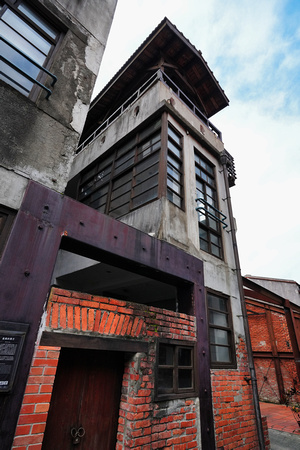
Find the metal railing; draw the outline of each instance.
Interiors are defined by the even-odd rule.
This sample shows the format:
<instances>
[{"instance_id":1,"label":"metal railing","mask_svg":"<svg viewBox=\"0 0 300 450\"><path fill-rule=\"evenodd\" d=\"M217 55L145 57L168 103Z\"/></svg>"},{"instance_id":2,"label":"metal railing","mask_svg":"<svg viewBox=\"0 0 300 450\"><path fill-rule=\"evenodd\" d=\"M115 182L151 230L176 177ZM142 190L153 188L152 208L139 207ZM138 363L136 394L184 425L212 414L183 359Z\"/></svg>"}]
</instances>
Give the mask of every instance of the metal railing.
<instances>
[{"instance_id":1,"label":"metal railing","mask_svg":"<svg viewBox=\"0 0 300 450\"><path fill-rule=\"evenodd\" d=\"M87 145L93 142L98 135L108 128L109 125L113 122L135 101L149 88L159 80L174 91L173 92L204 124L222 141L222 134L206 117L193 103L179 88L163 71L159 69L133 94L110 116L86 139L83 141L77 149L76 154L80 153Z\"/></svg>"},{"instance_id":2,"label":"metal railing","mask_svg":"<svg viewBox=\"0 0 300 450\"><path fill-rule=\"evenodd\" d=\"M159 79L157 71L133 94L110 116L84 141L80 145L77 149L76 154L80 153L87 145L94 141L96 137L106 129L107 129L109 125L117 119L130 105L135 101L150 87Z\"/></svg>"},{"instance_id":3,"label":"metal railing","mask_svg":"<svg viewBox=\"0 0 300 450\"><path fill-rule=\"evenodd\" d=\"M219 222L223 225L223 229L229 226L224 221L228 218L223 213L213 206L208 202L202 198L196 198L195 202L199 202L203 204L203 206L197 206L195 210L201 213L201 212L208 215L211 218L218 221ZM212 213L209 209L213 209L213 211L218 214L217 215Z\"/></svg>"},{"instance_id":4,"label":"metal railing","mask_svg":"<svg viewBox=\"0 0 300 450\"><path fill-rule=\"evenodd\" d=\"M160 79L169 87L170 87L177 97L183 101L183 102L197 117L199 119L222 141L222 135L221 131L216 128L207 118L204 113L197 108L194 104L180 89L163 71L159 70L160 74Z\"/></svg>"},{"instance_id":5,"label":"metal railing","mask_svg":"<svg viewBox=\"0 0 300 450\"><path fill-rule=\"evenodd\" d=\"M31 58L15 46L9 41L0 34L0 39L32 64L51 77L52 81L51 86L53 87L57 80L57 77L46 69ZM5 58L4 56L0 55L0 60L1 60L16 71L33 83L39 86L47 92L46 99L48 99L52 93L52 91L44 85L24 71L17 66L13 63ZM6 75L5 73L2 74Z\"/></svg>"}]
</instances>

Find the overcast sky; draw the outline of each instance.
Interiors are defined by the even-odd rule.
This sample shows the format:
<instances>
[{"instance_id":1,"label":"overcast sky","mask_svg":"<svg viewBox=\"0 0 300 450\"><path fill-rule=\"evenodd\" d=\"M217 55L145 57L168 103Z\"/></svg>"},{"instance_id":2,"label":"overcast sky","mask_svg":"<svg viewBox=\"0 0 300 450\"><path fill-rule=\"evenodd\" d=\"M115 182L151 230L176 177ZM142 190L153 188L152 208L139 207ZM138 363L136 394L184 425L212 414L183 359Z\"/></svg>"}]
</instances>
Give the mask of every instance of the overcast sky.
<instances>
[{"instance_id":1,"label":"overcast sky","mask_svg":"<svg viewBox=\"0 0 300 450\"><path fill-rule=\"evenodd\" d=\"M225 148L234 156L237 174L236 186L231 189L234 214L237 220L239 253L243 275L247 274L294 280L300 283L299 263L300 242L300 185L299 181L300 161L300 0L119 0L94 94L98 93L165 16L200 50L230 101L231 105L210 119L222 131Z\"/></svg>"}]
</instances>

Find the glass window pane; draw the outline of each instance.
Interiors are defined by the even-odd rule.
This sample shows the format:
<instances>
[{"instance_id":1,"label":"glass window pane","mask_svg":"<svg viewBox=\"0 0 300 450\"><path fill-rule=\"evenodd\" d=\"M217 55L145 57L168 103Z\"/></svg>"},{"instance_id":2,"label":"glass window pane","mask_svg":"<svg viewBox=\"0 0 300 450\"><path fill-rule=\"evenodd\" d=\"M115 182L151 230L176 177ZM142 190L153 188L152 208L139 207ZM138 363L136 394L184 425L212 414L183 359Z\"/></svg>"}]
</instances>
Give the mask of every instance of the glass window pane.
<instances>
[{"instance_id":1,"label":"glass window pane","mask_svg":"<svg viewBox=\"0 0 300 450\"><path fill-rule=\"evenodd\" d=\"M113 190L118 188L131 181L132 179L132 171L130 170L118 178L113 182Z\"/></svg>"},{"instance_id":2,"label":"glass window pane","mask_svg":"<svg viewBox=\"0 0 300 450\"><path fill-rule=\"evenodd\" d=\"M208 293L207 297L208 301L208 306L211 308L226 312L227 312L227 299Z\"/></svg>"},{"instance_id":3,"label":"glass window pane","mask_svg":"<svg viewBox=\"0 0 300 450\"><path fill-rule=\"evenodd\" d=\"M156 199L158 195L158 190L156 185L155 187L137 196L132 199L132 207L135 208L144 204L152 200Z\"/></svg>"},{"instance_id":4,"label":"glass window pane","mask_svg":"<svg viewBox=\"0 0 300 450\"><path fill-rule=\"evenodd\" d=\"M181 173L173 167L168 163L167 169L167 173L171 175L176 181L180 182L181 180Z\"/></svg>"},{"instance_id":5,"label":"glass window pane","mask_svg":"<svg viewBox=\"0 0 300 450\"><path fill-rule=\"evenodd\" d=\"M111 207L110 211L110 215L115 218L119 217L128 213L129 211L129 202L128 202L113 209Z\"/></svg>"},{"instance_id":6,"label":"glass window pane","mask_svg":"<svg viewBox=\"0 0 300 450\"><path fill-rule=\"evenodd\" d=\"M227 327L228 325L228 319L227 314L225 314L218 312L210 310L209 313L209 323L218 326Z\"/></svg>"},{"instance_id":7,"label":"glass window pane","mask_svg":"<svg viewBox=\"0 0 300 450\"><path fill-rule=\"evenodd\" d=\"M218 247L212 244L211 247L211 251L214 256L221 257L221 249Z\"/></svg>"},{"instance_id":8,"label":"glass window pane","mask_svg":"<svg viewBox=\"0 0 300 450\"><path fill-rule=\"evenodd\" d=\"M163 392L168 389L173 389L173 369L167 368L159 368L158 373L158 392Z\"/></svg>"},{"instance_id":9,"label":"glass window pane","mask_svg":"<svg viewBox=\"0 0 300 450\"><path fill-rule=\"evenodd\" d=\"M229 363L231 362L230 351L229 347L223 347L219 346L211 345L211 361L214 362L218 362Z\"/></svg>"},{"instance_id":10,"label":"glass window pane","mask_svg":"<svg viewBox=\"0 0 300 450\"><path fill-rule=\"evenodd\" d=\"M171 163L173 167L179 170L181 169L181 162L176 159L170 154L169 155L168 153L167 158L168 163Z\"/></svg>"},{"instance_id":11,"label":"glass window pane","mask_svg":"<svg viewBox=\"0 0 300 450\"><path fill-rule=\"evenodd\" d=\"M200 238L201 238L207 241L208 239L208 232L204 229L200 227L199 228L199 234Z\"/></svg>"},{"instance_id":12,"label":"glass window pane","mask_svg":"<svg viewBox=\"0 0 300 450\"><path fill-rule=\"evenodd\" d=\"M0 21L0 33L10 42L17 48L27 55L36 62L42 66L45 60L45 55L41 52L29 42L5 24L4 22ZM39 69L19 53L11 47L6 44L2 41L0 41L0 47L2 55L10 61L19 67L23 70L30 74L30 68L38 73L39 73Z\"/></svg>"},{"instance_id":13,"label":"glass window pane","mask_svg":"<svg viewBox=\"0 0 300 450\"><path fill-rule=\"evenodd\" d=\"M200 239L200 246L201 250L207 251L208 253L208 242L202 239Z\"/></svg>"},{"instance_id":14,"label":"glass window pane","mask_svg":"<svg viewBox=\"0 0 300 450\"><path fill-rule=\"evenodd\" d=\"M181 197L180 197L172 191L169 189L167 189L167 196L168 200L169 200L176 205L176 206L181 207L182 202Z\"/></svg>"},{"instance_id":15,"label":"glass window pane","mask_svg":"<svg viewBox=\"0 0 300 450\"><path fill-rule=\"evenodd\" d=\"M143 182L141 182L134 187L133 190L133 195L136 196L140 194L145 193L150 189L158 184L158 177L156 176L154 176L148 179Z\"/></svg>"},{"instance_id":16,"label":"glass window pane","mask_svg":"<svg viewBox=\"0 0 300 450\"><path fill-rule=\"evenodd\" d=\"M112 200L118 199L117 201L119 202L122 196L123 199L124 195L126 195L126 197L130 198L131 182L131 181L128 182L122 185L118 188L114 188L116 187L114 186L111 196ZM121 201L122 203L124 202L122 201ZM112 203L113 205L113 202Z\"/></svg>"},{"instance_id":17,"label":"glass window pane","mask_svg":"<svg viewBox=\"0 0 300 450\"><path fill-rule=\"evenodd\" d=\"M134 163L134 150L132 150L130 151L121 157L116 160L114 170L114 174L116 174L129 167Z\"/></svg>"},{"instance_id":18,"label":"glass window pane","mask_svg":"<svg viewBox=\"0 0 300 450\"><path fill-rule=\"evenodd\" d=\"M217 231L218 229L218 222L214 219L210 217L208 217L208 226L214 230ZM211 237L211 241L213 238L213 234Z\"/></svg>"},{"instance_id":19,"label":"glass window pane","mask_svg":"<svg viewBox=\"0 0 300 450\"><path fill-rule=\"evenodd\" d=\"M168 134L180 147L181 145L181 136L174 131L171 127L168 127Z\"/></svg>"},{"instance_id":20,"label":"glass window pane","mask_svg":"<svg viewBox=\"0 0 300 450\"><path fill-rule=\"evenodd\" d=\"M7 9L2 16L2 20L6 22L10 27L18 32L22 36L27 40L37 47L45 55L47 55L51 47L51 43L50 43L45 39L22 19L23 18L18 17L15 13L8 9Z\"/></svg>"},{"instance_id":21,"label":"glass window pane","mask_svg":"<svg viewBox=\"0 0 300 450\"><path fill-rule=\"evenodd\" d=\"M192 377L192 369L178 369L178 388L181 389L193 388Z\"/></svg>"},{"instance_id":22,"label":"glass window pane","mask_svg":"<svg viewBox=\"0 0 300 450\"><path fill-rule=\"evenodd\" d=\"M118 158L129 151L130 150L134 147L136 146L136 139L135 137L133 138L127 142L121 147L117 150L117 158Z\"/></svg>"},{"instance_id":23,"label":"glass window pane","mask_svg":"<svg viewBox=\"0 0 300 450\"><path fill-rule=\"evenodd\" d=\"M4 62L0 61L0 79L4 81L11 86L23 94L23 95L28 96L33 86L33 83L32 83L20 74L5 64Z\"/></svg>"},{"instance_id":24,"label":"glass window pane","mask_svg":"<svg viewBox=\"0 0 300 450\"><path fill-rule=\"evenodd\" d=\"M145 129L140 132L139 137L139 141L141 141L148 136L154 132L154 131L159 129L160 127L161 121L159 118L157 121L153 123Z\"/></svg>"},{"instance_id":25,"label":"glass window pane","mask_svg":"<svg viewBox=\"0 0 300 450\"><path fill-rule=\"evenodd\" d=\"M181 366L191 366L192 360L191 362L191 358L192 350L187 348L179 348L178 351L178 365Z\"/></svg>"},{"instance_id":26,"label":"glass window pane","mask_svg":"<svg viewBox=\"0 0 300 450\"><path fill-rule=\"evenodd\" d=\"M173 365L174 361L174 352L173 347L168 345L162 344L160 344L159 347L159 365Z\"/></svg>"},{"instance_id":27,"label":"glass window pane","mask_svg":"<svg viewBox=\"0 0 300 450\"><path fill-rule=\"evenodd\" d=\"M43 29L48 35L54 39L55 39L58 34L58 31L48 23L39 15L27 5L23 3L19 5L18 9L30 19L39 26L39 28Z\"/></svg>"},{"instance_id":28,"label":"glass window pane","mask_svg":"<svg viewBox=\"0 0 300 450\"><path fill-rule=\"evenodd\" d=\"M210 342L216 344L229 345L229 333L228 331L214 328L210 328Z\"/></svg>"},{"instance_id":29,"label":"glass window pane","mask_svg":"<svg viewBox=\"0 0 300 450\"><path fill-rule=\"evenodd\" d=\"M172 179L168 176L167 182L167 186L178 194L182 193L181 192L181 185L174 180Z\"/></svg>"},{"instance_id":30,"label":"glass window pane","mask_svg":"<svg viewBox=\"0 0 300 450\"><path fill-rule=\"evenodd\" d=\"M158 152L152 155L148 158L138 163L135 168L135 173L137 174L147 169L149 170L149 174L152 170L152 173L158 172L158 166L159 154Z\"/></svg>"},{"instance_id":31,"label":"glass window pane","mask_svg":"<svg viewBox=\"0 0 300 450\"><path fill-rule=\"evenodd\" d=\"M181 149L176 147L172 142L168 141L168 149L174 153L177 157L181 158Z\"/></svg>"}]
</instances>

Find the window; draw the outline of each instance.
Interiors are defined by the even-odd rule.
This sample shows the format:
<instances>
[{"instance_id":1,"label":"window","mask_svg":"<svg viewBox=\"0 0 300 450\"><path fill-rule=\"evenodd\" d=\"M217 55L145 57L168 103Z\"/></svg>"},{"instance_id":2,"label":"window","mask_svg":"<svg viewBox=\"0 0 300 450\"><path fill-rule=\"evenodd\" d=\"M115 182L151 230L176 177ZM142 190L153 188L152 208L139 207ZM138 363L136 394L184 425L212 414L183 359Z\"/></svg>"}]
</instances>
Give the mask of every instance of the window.
<instances>
[{"instance_id":1,"label":"window","mask_svg":"<svg viewBox=\"0 0 300 450\"><path fill-rule=\"evenodd\" d=\"M82 173L78 190L77 199L99 211L110 215L116 218L120 217L161 196L165 196L173 203L179 207L183 208L182 142L182 136L172 127L168 126L168 144L162 148L161 131L161 119L158 119L117 148L107 156L108 152ZM165 164L160 164L163 158Z\"/></svg>"},{"instance_id":2,"label":"window","mask_svg":"<svg viewBox=\"0 0 300 450\"><path fill-rule=\"evenodd\" d=\"M79 187L79 191L78 200L104 213L106 213L114 217L119 217L144 204L157 198L158 194L158 172L161 143L161 121L157 120L121 146L116 149L115 152L101 159L82 175Z\"/></svg>"},{"instance_id":3,"label":"window","mask_svg":"<svg viewBox=\"0 0 300 450\"><path fill-rule=\"evenodd\" d=\"M167 164L167 198L176 205L182 209L183 203L182 164L182 136L169 125L168 126L168 141Z\"/></svg>"},{"instance_id":4,"label":"window","mask_svg":"<svg viewBox=\"0 0 300 450\"><path fill-rule=\"evenodd\" d=\"M157 381L156 392L157 398L165 398L184 397L189 396L195 393L194 368L194 346L186 344L181 342L176 344L167 342L158 342L157 365Z\"/></svg>"},{"instance_id":5,"label":"window","mask_svg":"<svg viewBox=\"0 0 300 450\"><path fill-rule=\"evenodd\" d=\"M198 214L199 230L200 248L205 251L222 259L222 249L220 225L220 219L218 215L218 209L216 184L214 172L214 166L195 151L196 193L197 198L203 200L197 203L201 208Z\"/></svg>"},{"instance_id":6,"label":"window","mask_svg":"<svg viewBox=\"0 0 300 450\"><path fill-rule=\"evenodd\" d=\"M0 205L0 257L3 251L10 232L13 222L15 215L15 211L9 208Z\"/></svg>"},{"instance_id":7,"label":"window","mask_svg":"<svg viewBox=\"0 0 300 450\"><path fill-rule=\"evenodd\" d=\"M229 299L225 297L208 292L207 295L209 332L211 366L216 368L229 367L235 367L235 357L233 333L232 320Z\"/></svg>"},{"instance_id":8,"label":"window","mask_svg":"<svg viewBox=\"0 0 300 450\"><path fill-rule=\"evenodd\" d=\"M0 79L4 81L19 91L26 96L31 96L35 84L34 79L40 83L43 73L41 66L45 67L59 40L60 33L38 13L25 2L20 0L14 1L0 1ZM48 72L53 78L53 82L56 78L53 75ZM47 91L51 93L51 91L42 85Z\"/></svg>"}]
</instances>

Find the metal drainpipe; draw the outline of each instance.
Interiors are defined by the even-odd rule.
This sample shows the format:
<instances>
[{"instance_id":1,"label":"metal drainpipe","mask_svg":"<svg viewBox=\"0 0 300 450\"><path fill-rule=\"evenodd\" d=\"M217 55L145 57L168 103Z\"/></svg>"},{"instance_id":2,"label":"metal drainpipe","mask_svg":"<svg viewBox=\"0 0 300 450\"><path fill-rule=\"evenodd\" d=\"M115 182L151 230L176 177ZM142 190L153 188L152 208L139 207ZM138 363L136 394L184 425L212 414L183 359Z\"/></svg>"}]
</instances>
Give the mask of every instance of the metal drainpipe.
<instances>
[{"instance_id":1,"label":"metal drainpipe","mask_svg":"<svg viewBox=\"0 0 300 450\"><path fill-rule=\"evenodd\" d=\"M245 333L245 341L248 354L249 367L253 393L254 406L255 412L260 450L265 450L264 434L262 425L257 384L253 355L251 345L250 335L245 302L245 300L239 258L234 221L233 216L230 192L229 189L228 174L227 165L228 157L224 151L221 155L221 163L223 166L223 172L225 184L226 194L231 232L234 255L237 274L238 284L241 302L243 321Z\"/></svg>"}]
</instances>

